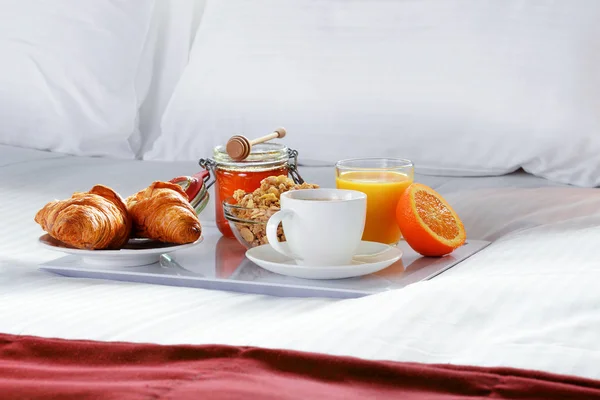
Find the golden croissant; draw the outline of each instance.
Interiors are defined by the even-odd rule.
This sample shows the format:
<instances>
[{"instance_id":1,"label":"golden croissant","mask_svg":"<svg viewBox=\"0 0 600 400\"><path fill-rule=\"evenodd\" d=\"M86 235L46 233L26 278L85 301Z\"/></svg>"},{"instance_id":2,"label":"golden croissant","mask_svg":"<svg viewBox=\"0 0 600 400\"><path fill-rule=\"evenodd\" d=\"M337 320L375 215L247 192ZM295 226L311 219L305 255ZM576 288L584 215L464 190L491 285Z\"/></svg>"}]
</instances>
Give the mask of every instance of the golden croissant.
<instances>
[{"instance_id":1,"label":"golden croissant","mask_svg":"<svg viewBox=\"0 0 600 400\"><path fill-rule=\"evenodd\" d=\"M118 249L128 242L130 234L132 223L123 200L118 194L108 187L101 185L96 185L88 192L75 192L70 199L62 200L55 200L45 205L35 216L35 220L52 237L68 245L81 249L95 250L100 249Z\"/></svg>"},{"instance_id":2,"label":"golden croissant","mask_svg":"<svg viewBox=\"0 0 600 400\"><path fill-rule=\"evenodd\" d=\"M190 204L188 197L184 191L179 185L168 182L156 181L146 188L127 198L126 202L129 213L133 221L133 230L136 237L148 238L168 243L181 244L192 243L199 239L201 234L201 226L196 213Z\"/></svg>"}]
</instances>

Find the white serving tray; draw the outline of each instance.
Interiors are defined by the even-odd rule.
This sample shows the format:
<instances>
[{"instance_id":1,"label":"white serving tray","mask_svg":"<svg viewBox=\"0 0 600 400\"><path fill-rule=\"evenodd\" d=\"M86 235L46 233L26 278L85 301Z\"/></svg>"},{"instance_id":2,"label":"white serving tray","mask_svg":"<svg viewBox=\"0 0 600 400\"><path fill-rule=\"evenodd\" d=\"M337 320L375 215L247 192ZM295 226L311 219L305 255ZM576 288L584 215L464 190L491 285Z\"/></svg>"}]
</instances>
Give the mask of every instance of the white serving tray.
<instances>
[{"instance_id":1,"label":"white serving tray","mask_svg":"<svg viewBox=\"0 0 600 400\"><path fill-rule=\"evenodd\" d=\"M469 239L466 244L449 255L441 258L429 258L418 255L404 241L398 245L404 252L402 259L388 268L373 274L355 278L332 280L307 280L279 275L268 271L254 264L245 257L245 249L235 240L222 237L214 227L205 227L203 231L204 242L192 248L161 256L160 262L149 265L133 267L106 267L84 264L78 256L72 255L62 257L40 265L40 269L67 277L100 279L229 291L290 297L311 297L354 298L402 288L412 283L433 278L486 247L490 242Z\"/></svg>"}]
</instances>

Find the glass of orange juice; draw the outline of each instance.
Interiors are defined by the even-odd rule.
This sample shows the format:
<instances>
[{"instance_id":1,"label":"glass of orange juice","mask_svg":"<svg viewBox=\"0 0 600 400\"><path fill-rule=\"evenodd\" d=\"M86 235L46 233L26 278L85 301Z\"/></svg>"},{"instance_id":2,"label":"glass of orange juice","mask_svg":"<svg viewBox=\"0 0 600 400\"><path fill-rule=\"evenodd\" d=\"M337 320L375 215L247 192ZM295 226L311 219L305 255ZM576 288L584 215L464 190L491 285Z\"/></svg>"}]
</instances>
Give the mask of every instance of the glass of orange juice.
<instances>
[{"instance_id":1,"label":"glass of orange juice","mask_svg":"<svg viewBox=\"0 0 600 400\"><path fill-rule=\"evenodd\" d=\"M404 191L414 180L414 166L412 162L406 159L384 158L367 158L363 159L351 159L339 161L336 165L336 188L361 191L367 195L367 215L362 240L391 244L397 244L401 238L401 233L396 220L396 206L401 195Z\"/></svg>"}]
</instances>

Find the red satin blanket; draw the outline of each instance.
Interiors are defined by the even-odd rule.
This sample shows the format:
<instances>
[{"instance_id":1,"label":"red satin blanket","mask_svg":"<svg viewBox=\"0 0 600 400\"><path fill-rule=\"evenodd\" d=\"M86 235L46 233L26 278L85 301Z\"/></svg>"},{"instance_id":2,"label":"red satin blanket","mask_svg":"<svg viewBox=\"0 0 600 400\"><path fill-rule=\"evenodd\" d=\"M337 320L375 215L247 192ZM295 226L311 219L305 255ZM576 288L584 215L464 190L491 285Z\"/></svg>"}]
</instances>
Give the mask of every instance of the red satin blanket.
<instances>
[{"instance_id":1,"label":"red satin blanket","mask_svg":"<svg viewBox=\"0 0 600 400\"><path fill-rule=\"evenodd\" d=\"M289 351L215 345L201 346L164 346L148 344L114 343L62 340L0 334L0 399L179 399L334 399L338 400L361 399L584 399L600 399L600 382L545 373L504 368L484 368L369 361L359 359Z\"/></svg>"}]
</instances>

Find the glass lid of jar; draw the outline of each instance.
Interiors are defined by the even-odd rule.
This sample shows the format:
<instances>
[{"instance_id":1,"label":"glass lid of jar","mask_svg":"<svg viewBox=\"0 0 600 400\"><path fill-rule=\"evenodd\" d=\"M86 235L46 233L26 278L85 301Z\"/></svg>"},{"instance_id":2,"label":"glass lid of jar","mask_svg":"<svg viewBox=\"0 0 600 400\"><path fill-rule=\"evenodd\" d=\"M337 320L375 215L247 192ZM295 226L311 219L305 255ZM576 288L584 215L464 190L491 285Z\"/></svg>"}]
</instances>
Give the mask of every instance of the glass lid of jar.
<instances>
[{"instance_id":1,"label":"glass lid of jar","mask_svg":"<svg viewBox=\"0 0 600 400\"><path fill-rule=\"evenodd\" d=\"M215 147L213 153L214 161L219 165L235 167L243 167L241 166L254 167L276 165L288 161L289 158L288 149L285 145L274 143L263 143L252 146L251 151L248 157L241 161L236 161L230 158L226 151L226 147L222 145Z\"/></svg>"}]
</instances>

